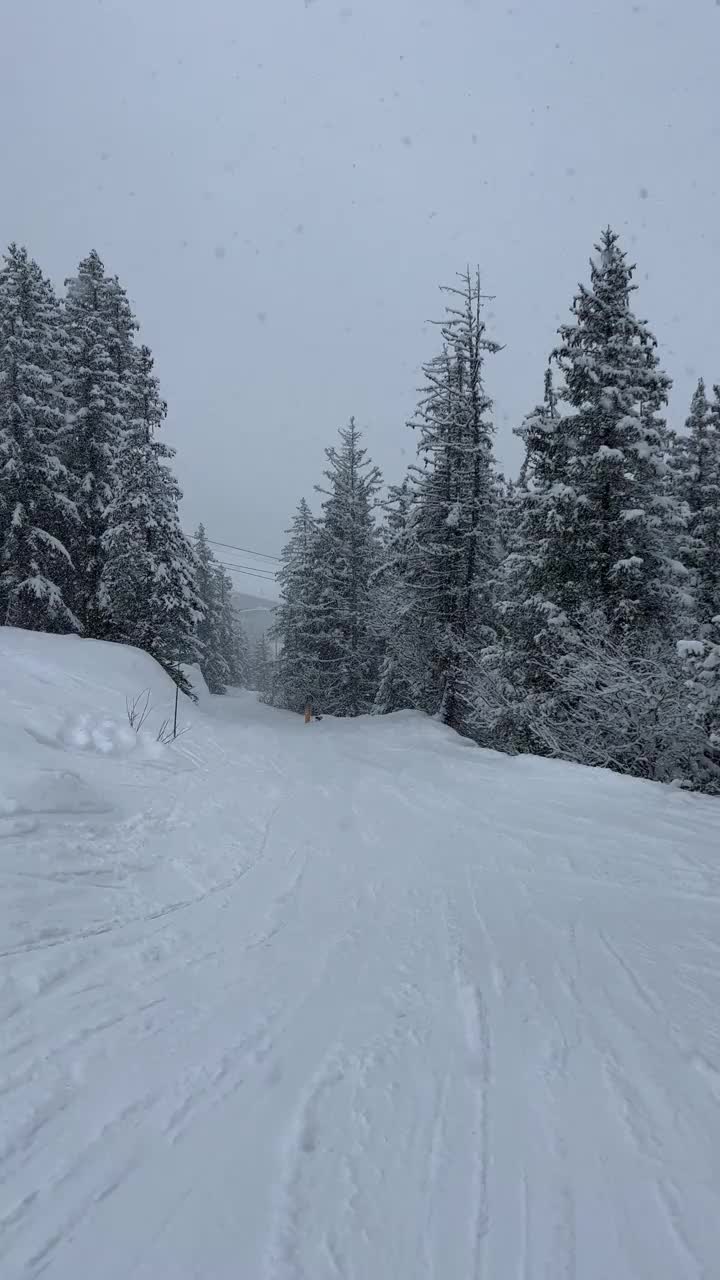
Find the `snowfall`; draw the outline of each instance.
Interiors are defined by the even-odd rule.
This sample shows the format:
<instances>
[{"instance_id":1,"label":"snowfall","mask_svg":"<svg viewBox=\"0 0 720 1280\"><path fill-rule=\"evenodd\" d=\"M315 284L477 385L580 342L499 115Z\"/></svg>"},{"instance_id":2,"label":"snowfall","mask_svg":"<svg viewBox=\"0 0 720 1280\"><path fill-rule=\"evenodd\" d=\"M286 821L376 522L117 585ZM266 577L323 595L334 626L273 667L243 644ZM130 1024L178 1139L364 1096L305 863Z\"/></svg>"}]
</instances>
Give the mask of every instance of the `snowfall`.
<instances>
[{"instance_id":1,"label":"snowfall","mask_svg":"<svg viewBox=\"0 0 720 1280\"><path fill-rule=\"evenodd\" d=\"M172 746L155 741L161 724L172 712L173 685L148 656L121 646L0 629L0 1277L62 1280L664 1280L720 1277L720 801L572 765L484 752L419 714L311 723L260 704L248 693L180 702L182 734ZM126 700L150 689L152 710L138 734L127 723Z\"/></svg>"}]
</instances>

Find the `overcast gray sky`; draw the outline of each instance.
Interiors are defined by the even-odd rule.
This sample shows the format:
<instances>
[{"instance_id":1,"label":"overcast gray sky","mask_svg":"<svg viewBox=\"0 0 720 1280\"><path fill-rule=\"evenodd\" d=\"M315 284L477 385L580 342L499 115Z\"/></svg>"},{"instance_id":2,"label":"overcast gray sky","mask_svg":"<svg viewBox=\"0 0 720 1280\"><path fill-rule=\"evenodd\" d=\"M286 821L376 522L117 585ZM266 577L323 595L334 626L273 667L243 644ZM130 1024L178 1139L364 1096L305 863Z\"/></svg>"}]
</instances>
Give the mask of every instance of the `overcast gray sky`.
<instances>
[{"instance_id":1,"label":"overcast gray sky","mask_svg":"<svg viewBox=\"0 0 720 1280\"><path fill-rule=\"evenodd\" d=\"M213 538L276 553L296 500L320 478L324 447L353 412L388 480L399 480L415 443L404 423L413 410L420 366L438 340L426 321L442 314L438 288L468 263L480 265L486 290L497 295L491 310L494 335L507 346L487 367L487 386L495 399L499 461L512 473L520 463L512 428L540 395L545 360L602 225L615 225L638 264L637 308L651 323L675 386L670 417L682 421L697 376L720 381L720 3L707 0L202 0L3 0L0 57L0 239L24 241L58 285L93 245L129 290L171 407L166 438L177 448L186 528L203 518Z\"/></svg>"}]
</instances>

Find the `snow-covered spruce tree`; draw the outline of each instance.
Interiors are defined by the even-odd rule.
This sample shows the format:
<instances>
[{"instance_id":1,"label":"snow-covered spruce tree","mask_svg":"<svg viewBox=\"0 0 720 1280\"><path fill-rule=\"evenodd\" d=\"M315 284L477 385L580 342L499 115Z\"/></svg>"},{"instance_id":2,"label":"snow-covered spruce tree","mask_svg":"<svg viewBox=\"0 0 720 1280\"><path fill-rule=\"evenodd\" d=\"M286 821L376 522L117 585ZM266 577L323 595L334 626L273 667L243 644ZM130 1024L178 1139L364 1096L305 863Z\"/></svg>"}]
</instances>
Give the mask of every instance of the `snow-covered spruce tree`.
<instances>
[{"instance_id":1,"label":"snow-covered spruce tree","mask_svg":"<svg viewBox=\"0 0 720 1280\"><path fill-rule=\"evenodd\" d=\"M261 701L270 703L274 702L273 693L273 666L270 654L270 648L266 634L262 633L253 646L251 666L253 688L258 694Z\"/></svg>"},{"instance_id":2,"label":"snow-covered spruce tree","mask_svg":"<svg viewBox=\"0 0 720 1280\"><path fill-rule=\"evenodd\" d=\"M399 486L389 486L388 497L382 504L386 518L380 530L380 560L372 579L373 602L372 617L381 657L378 685L372 709L374 714L385 714L417 705L410 674L416 665L418 637L412 631L413 617L407 585L409 541L415 490L409 474Z\"/></svg>"},{"instance_id":3,"label":"snow-covered spruce tree","mask_svg":"<svg viewBox=\"0 0 720 1280\"><path fill-rule=\"evenodd\" d=\"M691 576L695 620L700 627L708 623L720 610L720 387L714 387L714 402L708 400L704 383L701 379L693 396L685 434L676 437L673 453L673 472L675 492L686 507L686 525L680 547L680 554Z\"/></svg>"},{"instance_id":4,"label":"snow-covered spruce tree","mask_svg":"<svg viewBox=\"0 0 720 1280\"><path fill-rule=\"evenodd\" d=\"M526 447L518 483L512 495L513 510L503 509L500 529L505 553L498 575L496 613L499 631L497 642L479 654L469 677L474 735L481 741L502 750L519 751L539 750L530 730L536 711L536 698L553 687L547 669L548 658L555 655L567 617L553 600L555 582L562 584L564 567L556 548L572 542L575 516L576 496L568 484L568 432L563 430L550 368L545 375L544 396L515 431ZM557 544L552 554L547 544L550 533Z\"/></svg>"},{"instance_id":5,"label":"snow-covered spruce tree","mask_svg":"<svg viewBox=\"0 0 720 1280\"><path fill-rule=\"evenodd\" d=\"M700 639L688 641L681 641L678 647L684 663L684 669L690 676L689 685L692 708L701 715L707 739L698 770L700 787L714 794L720 793L720 612L702 626Z\"/></svg>"},{"instance_id":6,"label":"snow-covered spruce tree","mask_svg":"<svg viewBox=\"0 0 720 1280\"><path fill-rule=\"evenodd\" d=\"M202 673L210 692L214 694L223 694L231 680L231 671L223 646L223 615L222 584L219 567L208 542L204 526L200 524L195 536L196 576L195 587L201 603L202 615L197 628L198 658Z\"/></svg>"},{"instance_id":7,"label":"snow-covered spruce tree","mask_svg":"<svg viewBox=\"0 0 720 1280\"><path fill-rule=\"evenodd\" d=\"M111 277L105 277L104 286L101 297L101 306L108 324L110 351L114 366L121 383L127 385L127 394L132 402L135 395L132 385L136 377L135 363L136 351L134 336L139 327L138 323L133 313L126 291L116 275ZM91 251L90 259L94 259L98 256Z\"/></svg>"},{"instance_id":8,"label":"snow-covered spruce tree","mask_svg":"<svg viewBox=\"0 0 720 1280\"><path fill-rule=\"evenodd\" d=\"M152 353L144 346L133 350L124 374L128 386L129 420L121 442L115 490L105 512L106 529L102 537L103 560L99 598L109 638L140 647L155 657L183 688L187 688L181 665L197 661L196 629L204 611L195 586L197 568L194 549L182 531L179 514L180 491L169 464L175 452L155 438L168 412L153 371Z\"/></svg>"},{"instance_id":9,"label":"snow-covered spruce tree","mask_svg":"<svg viewBox=\"0 0 720 1280\"><path fill-rule=\"evenodd\" d=\"M464 677L470 651L489 642L493 635L493 588L500 552L498 536L497 483L493 453L492 402L484 386L484 358L500 349L486 334L479 275L466 271L459 286L443 290L451 298L441 328L443 349L425 368L425 386L413 426L418 432L419 465L411 472L414 491L407 541L406 620L416 658L407 676L415 692L416 704L432 714L439 713L444 722L460 730L466 730Z\"/></svg>"},{"instance_id":10,"label":"snow-covered spruce tree","mask_svg":"<svg viewBox=\"0 0 720 1280\"><path fill-rule=\"evenodd\" d=\"M233 601L233 584L231 579L222 567L218 565L216 583L220 599L220 650L227 666L228 675L227 680L228 684L234 687L246 687L247 683L248 653L247 642L240 618Z\"/></svg>"},{"instance_id":11,"label":"snow-covered spruce tree","mask_svg":"<svg viewBox=\"0 0 720 1280\"><path fill-rule=\"evenodd\" d=\"M712 402L708 400L704 383L700 380L692 401L686 434L677 437L673 457L673 471L676 490L686 509L686 524L679 554L688 570L692 585L692 615L689 619L688 633L681 643L681 651L686 655L694 699L703 711L716 757L720 760L720 386L714 386Z\"/></svg>"},{"instance_id":12,"label":"snow-covered spruce tree","mask_svg":"<svg viewBox=\"0 0 720 1280\"><path fill-rule=\"evenodd\" d=\"M523 694L515 685L507 644L506 594L511 565L523 549L523 516L528 494L527 477L524 468L517 483L499 476L497 504L499 557L494 587L493 609L494 636L486 632L485 642L472 648L467 655L468 660L463 674L462 687L466 710L466 731L483 746L513 751L518 749L518 731L523 718L522 710ZM528 625L529 617L522 615L515 620L519 627ZM521 643L521 634L512 633L516 649ZM528 425L532 415L528 415L523 427ZM545 412L539 406L535 414Z\"/></svg>"},{"instance_id":13,"label":"snow-covered spruce tree","mask_svg":"<svg viewBox=\"0 0 720 1280\"><path fill-rule=\"evenodd\" d=\"M67 280L64 316L68 358L65 392L71 404L71 425L66 461L73 478L73 497L79 517L76 528L70 531L70 549L75 567L71 580L74 608L89 635L100 639L107 634L108 622L101 600L101 584L104 562L104 537L108 528L107 513L117 494L120 452L131 413L131 397L126 376L131 326L120 303L118 283L107 277L100 257L94 251L79 264L77 275Z\"/></svg>"},{"instance_id":14,"label":"snow-covered spruce tree","mask_svg":"<svg viewBox=\"0 0 720 1280\"><path fill-rule=\"evenodd\" d=\"M574 321L560 328L560 344L553 354L563 378L559 399L569 407L556 426L559 437L567 440L564 481L570 492L574 529L570 539L564 519L556 532L552 520L546 521L541 572L548 583L547 598L571 616L583 608L599 608L614 631L627 642L643 644L649 632L666 637L674 631L677 603L677 585L672 552L680 511L668 495L665 474L669 436L660 412L666 403L671 381L660 369L655 340L644 321L638 320L630 308L633 272L613 230L606 229L597 248L598 256L591 264L591 287L582 286L573 303Z\"/></svg>"},{"instance_id":15,"label":"snow-covered spruce tree","mask_svg":"<svg viewBox=\"0 0 720 1280\"><path fill-rule=\"evenodd\" d=\"M282 552L278 582L280 586L280 601L272 631L279 644L275 686L276 705L298 712L302 711L306 701L317 697L320 641L319 589L317 559L318 553L318 528L307 501L302 497L288 533L288 540Z\"/></svg>"},{"instance_id":16,"label":"snow-covered spruce tree","mask_svg":"<svg viewBox=\"0 0 720 1280\"><path fill-rule=\"evenodd\" d=\"M69 478L62 459L65 447L65 404L62 392L64 356L59 305L48 281L24 248L11 244L0 271L0 623L47 631L79 631L81 627L68 599L66 588L72 565L62 534L76 522L76 512L69 493Z\"/></svg>"},{"instance_id":17,"label":"snow-covered spruce tree","mask_svg":"<svg viewBox=\"0 0 720 1280\"><path fill-rule=\"evenodd\" d=\"M543 400L524 419L522 424L513 431L523 442L525 450L517 485L521 494L542 490L551 466L556 471L560 470L567 460L562 451L565 439L557 431L559 416L558 405L552 369L549 363L545 371Z\"/></svg>"},{"instance_id":18,"label":"snow-covered spruce tree","mask_svg":"<svg viewBox=\"0 0 720 1280\"><path fill-rule=\"evenodd\" d=\"M617 653L625 653L628 688L634 677L633 661L640 656L666 671L668 686L674 687L672 644L680 603L678 567L673 555L681 519L679 504L668 488L666 465L669 436L660 414L670 383L659 367L653 337L631 310L632 274L613 232L607 230L598 247L598 259L591 264L591 288L582 287L574 302L575 322L560 328L561 343L554 356L564 378L556 401L548 383L545 400L520 429L527 448L519 542L504 565L502 599L503 634L493 687L497 744L518 750L547 750L548 735L535 732L541 718L557 727L579 703L577 663L596 689L609 671L617 683ZM597 661L603 635L607 649L603 664ZM485 710L492 720L493 696ZM657 759L669 757L658 748Z\"/></svg>"},{"instance_id":19,"label":"snow-covered spruce tree","mask_svg":"<svg viewBox=\"0 0 720 1280\"><path fill-rule=\"evenodd\" d=\"M340 446L325 450L329 465L325 473L329 486L317 488L324 495L317 547L317 584L319 645L317 687L312 692L316 706L325 713L343 716L354 716L371 710L376 687L376 648L370 625L371 577L377 562L378 537L373 515L376 494L381 482L380 470L369 461L366 450L360 446L361 434L352 418L348 426L340 430Z\"/></svg>"},{"instance_id":20,"label":"snow-covered spruce tree","mask_svg":"<svg viewBox=\"0 0 720 1280\"><path fill-rule=\"evenodd\" d=\"M522 505L522 491L521 482L512 480L500 475L498 479L498 540L501 560L511 553L517 545L518 539L518 527Z\"/></svg>"}]
</instances>

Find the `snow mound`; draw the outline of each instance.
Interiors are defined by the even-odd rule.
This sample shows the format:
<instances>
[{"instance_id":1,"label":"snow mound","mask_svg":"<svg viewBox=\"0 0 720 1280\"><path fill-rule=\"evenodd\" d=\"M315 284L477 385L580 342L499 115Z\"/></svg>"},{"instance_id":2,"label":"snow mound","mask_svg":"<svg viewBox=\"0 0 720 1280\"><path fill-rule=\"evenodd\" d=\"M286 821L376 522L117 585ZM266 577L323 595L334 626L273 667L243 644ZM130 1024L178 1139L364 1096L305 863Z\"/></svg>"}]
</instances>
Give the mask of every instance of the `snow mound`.
<instances>
[{"instance_id":1,"label":"snow mound","mask_svg":"<svg viewBox=\"0 0 720 1280\"><path fill-rule=\"evenodd\" d=\"M61 743L83 750L88 749L94 750L106 755L115 752L128 755L138 744L138 736L128 724L124 725L107 717L97 720L89 714L83 714L78 717L71 717L62 727L58 736Z\"/></svg>"},{"instance_id":2,"label":"snow mound","mask_svg":"<svg viewBox=\"0 0 720 1280\"><path fill-rule=\"evenodd\" d=\"M158 664L146 654L132 647L69 636L52 636L0 626L0 670L5 678L0 686L0 751L5 747L11 760L24 746L16 731L22 730L37 743L96 752L103 755L136 753L140 742L154 741L163 721L172 716L176 686ZM146 694L150 710L140 735L136 735L127 720L127 706ZM191 711L192 702L182 696L183 716Z\"/></svg>"},{"instance_id":3,"label":"snow mound","mask_svg":"<svg viewBox=\"0 0 720 1280\"><path fill-rule=\"evenodd\" d=\"M48 770L31 774L15 787L12 795L0 793L0 817L21 814L53 814L94 813L105 812L108 806L79 775L66 770Z\"/></svg>"}]
</instances>

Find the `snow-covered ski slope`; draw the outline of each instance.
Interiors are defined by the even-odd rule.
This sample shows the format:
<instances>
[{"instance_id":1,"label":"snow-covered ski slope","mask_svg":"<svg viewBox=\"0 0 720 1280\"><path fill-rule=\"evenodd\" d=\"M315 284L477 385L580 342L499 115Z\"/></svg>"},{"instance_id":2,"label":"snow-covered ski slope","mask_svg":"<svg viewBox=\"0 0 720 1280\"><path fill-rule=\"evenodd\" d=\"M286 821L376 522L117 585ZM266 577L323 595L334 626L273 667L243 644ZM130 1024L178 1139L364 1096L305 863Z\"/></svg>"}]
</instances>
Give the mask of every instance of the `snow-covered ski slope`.
<instances>
[{"instance_id":1,"label":"snow-covered ski slope","mask_svg":"<svg viewBox=\"0 0 720 1280\"><path fill-rule=\"evenodd\" d=\"M192 729L170 750L128 735L124 698L152 686L156 722L170 710L173 688L151 660L130 649L0 629L0 1277L58 1280L510 1280L712 1280L720 1269L720 803L582 768L483 752L417 715L314 724L257 705L249 695L209 700L181 713Z\"/></svg>"}]
</instances>

